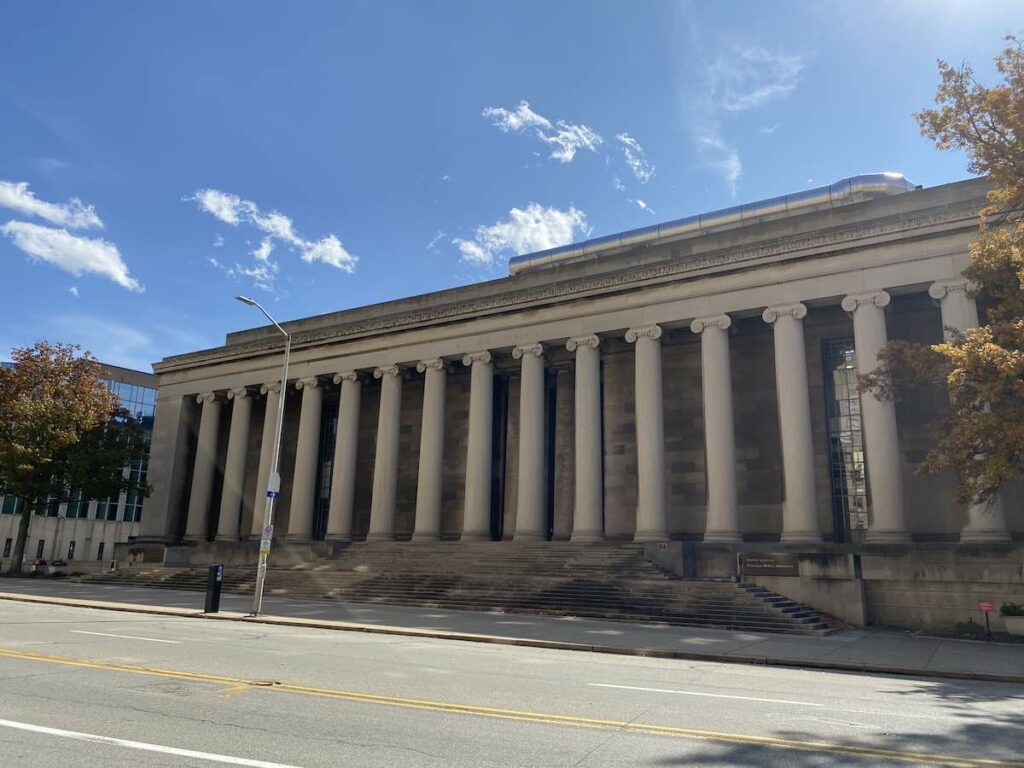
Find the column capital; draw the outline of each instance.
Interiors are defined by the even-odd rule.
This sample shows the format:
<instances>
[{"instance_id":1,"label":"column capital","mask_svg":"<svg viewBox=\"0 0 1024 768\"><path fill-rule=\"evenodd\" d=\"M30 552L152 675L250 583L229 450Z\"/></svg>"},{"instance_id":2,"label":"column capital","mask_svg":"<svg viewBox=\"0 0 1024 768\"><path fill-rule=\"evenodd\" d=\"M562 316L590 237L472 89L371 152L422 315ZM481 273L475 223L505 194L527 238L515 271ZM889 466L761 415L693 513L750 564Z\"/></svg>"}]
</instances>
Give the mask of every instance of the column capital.
<instances>
[{"instance_id":1,"label":"column capital","mask_svg":"<svg viewBox=\"0 0 1024 768\"><path fill-rule=\"evenodd\" d=\"M662 328L656 324L628 329L625 334L625 340L629 343L634 343L640 338L660 339L663 334Z\"/></svg>"},{"instance_id":2,"label":"column capital","mask_svg":"<svg viewBox=\"0 0 1024 768\"><path fill-rule=\"evenodd\" d=\"M950 293L966 293L971 286L969 282L965 277L955 278L935 281L929 288L928 292L930 297L937 300L943 299Z\"/></svg>"},{"instance_id":3,"label":"column capital","mask_svg":"<svg viewBox=\"0 0 1024 768\"><path fill-rule=\"evenodd\" d=\"M196 395L196 402L201 404L205 402L214 402L217 398L217 392L204 392Z\"/></svg>"},{"instance_id":4,"label":"column capital","mask_svg":"<svg viewBox=\"0 0 1024 768\"><path fill-rule=\"evenodd\" d=\"M240 387L229 390L227 393L228 400L238 399L242 399L247 397L251 397L251 393L248 387Z\"/></svg>"},{"instance_id":5,"label":"column capital","mask_svg":"<svg viewBox=\"0 0 1024 768\"><path fill-rule=\"evenodd\" d=\"M344 381L355 382L359 381L360 377L359 372L352 370L354 371L347 371L336 373L333 377L333 383L340 384Z\"/></svg>"},{"instance_id":6,"label":"column capital","mask_svg":"<svg viewBox=\"0 0 1024 768\"><path fill-rule=\"evenodd\" d=\"M580 336L572 337L567 340L566 347L568 351L573 352L582 347L593 349L597 349L600 343L599 337L595 334L589 334Z\"/></svg>"},{"instance_id":7,"label":"column capital","mask_svg":"<svg viewBox=\"0 0 1024 768\"><path fill-rule=\"evenodd\" d=\"M266 395L269 393L273 393L278 394L281 390L281 385L280 381L273 381L275 382L266 383L260 386L259 390L261 395Z\"/></svg>"},{"instance_id":8,"label":"column capital","mask_svg":"<svg viewBox=\"0 0 1024 768\"><path fill-rule=\"evenodd\" d=\"M520 359L526 356L542 357L544 352L544 348L542 344L538 342L524 344L515 346L512 351L512 355L514 359Z\"/></svg>"},{"instance_id":9,"label":"column capital","mask_svg":"<svg viewBox=\"0 0 1024 768\"><path fill-rule=\"evenodd\" d=\"M891 300L890 294L883 290L878 291L871 291L846 295L841 302L841 306L844 311L852 313L863 306L872 305L878 308L883 308L889 304Z\"/></svg>"},{"instance_id":10,"label":"column capital","mask_svg":"<svg viewBox=\"0 0 1024 768\"><path fill-rule=\"evenodd\" d=\"M803 303L797 302L789 304L769 306L762 312L762 319L769 324L774 324L776 320L781 317L790 316L797 320L801 320L807 316L807 308Z\"/></svg>"},{"instance_id":11,"label":"column capital","mask_svg":"<svg viewBox=\"0 0 1024 768\"><path fill-rule=\"evenodd\" d=\"M377 379L382 379L385 375L395 377L401 376L403 373L403 369L395 363L390 365L380 366L374 369L373 376Z\"/></svg>"},{"instance_id":12,"label":"column capital","mask_svg":"<svg viewBox=\"0 0 1024 768\"><path fill-rule=\"evenodd\" d=\"M720 315L708 316L694 319L691 323L690 328L693 333L700 334L707 328L714 327L724 331L729 329L732 323L730 315L725 314Z\"/></svg>"},{"instance_id":13,"label":"column capital","mask_svg":"<svg viewBox=\"0 0 1024 768\"><path fill-rule=\"evenodd\" d=\"M314 389L320 385L320 381L316 376L300 379L295 383L295 387L297 390L308 389Z\"/></svg>"},{"instance_id":14,"label":"column capital","mask_svg":"<svg viewBox=\"0 0 1024 768\"><path fill-rule=\"evenodd\" d=\"M487 350L483 350L481 351L466 353L463 358L463 364L466 366L472 366L472 364L477 362L484 363L490 363L492 360L492 354Z\"/></svg>"},{"instance_id":15,"label":"column capital","mask_svg":"<svg viewBox=\"0 0 1024 768\"><path fill-rule=\"evenodd\" d=\"M417 373L425 373L427 369L438 371L444 371L446 367L444 360L439 357L420 360L416 366Z\"/></svg>"}]
</instances>

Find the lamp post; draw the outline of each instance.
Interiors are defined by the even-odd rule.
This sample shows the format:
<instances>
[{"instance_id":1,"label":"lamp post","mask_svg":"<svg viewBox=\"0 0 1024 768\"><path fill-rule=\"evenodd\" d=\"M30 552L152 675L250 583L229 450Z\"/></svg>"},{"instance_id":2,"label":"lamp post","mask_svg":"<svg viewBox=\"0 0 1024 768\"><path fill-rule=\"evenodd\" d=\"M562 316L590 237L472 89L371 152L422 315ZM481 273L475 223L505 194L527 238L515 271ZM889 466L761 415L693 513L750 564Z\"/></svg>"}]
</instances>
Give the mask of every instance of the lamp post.
<instances>
[{"instance_id":1,"label":"lamp post","mask_svg":"<svg viewBox=\"0 0 1024 768\"><path fill-rule=\"evenodd\" d=\"M273 522L274 504L280 490L279 459L285 400L286 395L291 341L291 337L266 310L262 305L250 298L241 295L234 297L240 302L258 308L264 315L286 339L285 349L272 458L267 490L264 523L261 535L257 575L252 605L251 616L258 616L261 611L267 564L273 530Z\"/></svg>"}]
</instances>

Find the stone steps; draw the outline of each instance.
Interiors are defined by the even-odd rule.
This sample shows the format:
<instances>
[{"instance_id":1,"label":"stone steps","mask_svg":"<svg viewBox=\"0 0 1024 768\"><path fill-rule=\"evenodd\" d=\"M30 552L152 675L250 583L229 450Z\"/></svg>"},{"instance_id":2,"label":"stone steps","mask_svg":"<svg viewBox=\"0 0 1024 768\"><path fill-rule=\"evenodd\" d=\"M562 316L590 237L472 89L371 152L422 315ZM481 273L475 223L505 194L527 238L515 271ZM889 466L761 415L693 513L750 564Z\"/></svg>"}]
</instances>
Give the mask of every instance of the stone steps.
<instances>
[{"instance_id":1,"label":"stone steps","mask_svg":"<svg viewBox=\"0 0 1024 768\"><path fill-rule=\"evenodd\" d=\"M267 595L328 599L353 603L610 619L680 626L722 628L747 631L826 634L832 630L826 617L758 587L725 581L682 580L669 576L644 559L642 545L612 543L580 545L563 542L514 543L506 542L375 543L347 545L335 556L317 560L302 567L269 569L266 584ZM90 580L201 591L206 588L207 569L139 565L114 575L94 576ZM254 588L254 567L226 568L222 587L228 593L249 594Z\"/></svg>"}]
</instances>

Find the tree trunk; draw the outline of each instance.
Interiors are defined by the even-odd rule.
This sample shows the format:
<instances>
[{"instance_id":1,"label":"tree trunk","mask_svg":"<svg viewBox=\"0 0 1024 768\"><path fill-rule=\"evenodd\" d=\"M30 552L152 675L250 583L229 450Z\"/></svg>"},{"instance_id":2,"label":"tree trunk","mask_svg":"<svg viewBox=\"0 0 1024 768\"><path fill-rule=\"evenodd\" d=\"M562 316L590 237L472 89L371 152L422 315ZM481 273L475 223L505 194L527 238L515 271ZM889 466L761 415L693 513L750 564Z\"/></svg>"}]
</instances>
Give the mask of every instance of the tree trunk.
<instances>
[{"instance_id":1,"label":"tree trunk","mask_svg":"<svg viewBox=\"0 0 1024 768\"><path fill-rule=\"evenodd\" d=\"M24 556L24 552L31 521L34 506L27 501L25 501L21 514L17 533L12 554L10 573L14 574L18 574L22 573L22 567Z\"/></svg>"}]
</instances>

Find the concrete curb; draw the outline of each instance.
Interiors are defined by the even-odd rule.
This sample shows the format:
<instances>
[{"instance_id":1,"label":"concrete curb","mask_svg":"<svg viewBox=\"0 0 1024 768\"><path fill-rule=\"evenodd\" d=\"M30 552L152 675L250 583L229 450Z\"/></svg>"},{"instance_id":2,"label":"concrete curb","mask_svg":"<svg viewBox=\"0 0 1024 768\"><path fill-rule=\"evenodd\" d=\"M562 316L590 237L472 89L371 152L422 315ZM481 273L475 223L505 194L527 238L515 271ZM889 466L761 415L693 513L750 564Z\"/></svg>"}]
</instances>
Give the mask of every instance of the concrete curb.
<instances>
[{"instance_id":1,"label":"concrete curb","mask_svg":"<svg viewBox=\"0 0 1024 768\"><path fill-rule=\"evenodd\" d=\"M205 613L191 609L0 592L0 600L187 618L227 621L413 637L559 650L578 651L616 655L836 671L1024 684L1024 675L1014 675L911 667L889 666L881 664L772 657L764 656L604 645L448 631L261 615L256 617L234 612Z\"/></svg>"}]
</instances>

